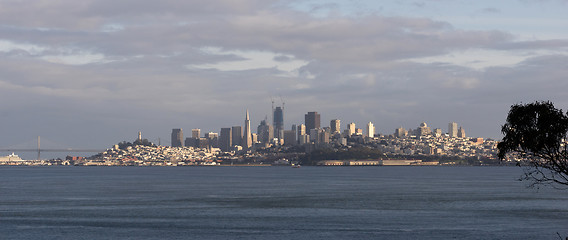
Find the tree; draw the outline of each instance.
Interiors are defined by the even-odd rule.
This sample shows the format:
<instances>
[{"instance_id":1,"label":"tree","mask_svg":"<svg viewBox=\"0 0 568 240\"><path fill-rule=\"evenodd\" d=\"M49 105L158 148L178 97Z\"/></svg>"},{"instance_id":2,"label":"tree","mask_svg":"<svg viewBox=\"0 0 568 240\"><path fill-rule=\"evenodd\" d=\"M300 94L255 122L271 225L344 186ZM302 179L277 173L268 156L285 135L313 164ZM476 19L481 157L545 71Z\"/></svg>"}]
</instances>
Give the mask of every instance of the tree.
<instances>
[{"instance_id":1,"label":"tree","mask_svg":"<svg viewBox=\"0 0 568 240\"><path fill-rule=\"evenodd\" d=\"M537 102L526 104L518 104L512 105L507 117L507 122L503 125L501 130L504 135L503 139L497 146L499 151L498 155L499 159L504 160L510 153L523 159L519 164L526 167L524 170L524 175L520 180L528 180L533 182L529 186L534 186L538 184L558 184L568 186L568 155L566 142L566 138L568 130L568 116L558 109L549 101L535 101Z\"/></svg>"}]
</instances>

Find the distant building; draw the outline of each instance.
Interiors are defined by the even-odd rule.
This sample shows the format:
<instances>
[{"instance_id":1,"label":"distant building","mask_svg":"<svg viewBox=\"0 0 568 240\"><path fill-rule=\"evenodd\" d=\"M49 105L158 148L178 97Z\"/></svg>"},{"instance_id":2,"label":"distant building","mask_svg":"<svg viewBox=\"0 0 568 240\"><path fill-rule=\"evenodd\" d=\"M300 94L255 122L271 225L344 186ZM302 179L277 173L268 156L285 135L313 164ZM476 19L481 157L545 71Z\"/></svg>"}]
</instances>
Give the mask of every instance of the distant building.
<instances>
[{"instance_id":1,"label":"distant building","mask_svg":"<svg viewBox=\"0 0 568 240\"><path fill-rule=\"evenodd\" d=\"M300 124L297 128L297 138L299 143L303 145L302 140L304 137L304 136L308 136L306 134L306 126L304 124ZM309 141L310 140L306 141L309 142Z\"/></svg>"},{"instance_id":2,"label":"distant building","mask_svg":"<svg viewBox=\"0 0 568 240\"><path fill-rule=\"evenodd\" d=\"M359 128L355 128L355 135L362 136L363 134L363 130Z\"/></svg>"},{"instance_id":3,"label":"distant building","mask_svg":"<svg viewBox=\"0 0 568 240\"><path fill-rule=\"evenodd\" d=\"M273 123L274 131L273 136L277 138L281 139L284 137L282 136L283 132L281 132L285 129L283 127L284 125L284 117L283 108L281 107L277 107L274 109L273 116Z\"/></svg>"},{"instance_id":4,"label":"distant building","mask_svg":"<svg viewBox=\"0 0 568 240\"><path fill-rule=\"evenodd\" d=\"M369 122L367 125L367 129L366 134L367 132L367 137L372 138L374 137L375 132L375 128L372 122Z\"/></svg>"},{"instance_id":5,"label":"distant building","mask_svg":"<svg viewBox=\"0 0 568 240\"><path fill-rule=\"evenodd\" d=\"M320 128L320 114L319 114L316 112L307 112L309 113L305 114L305 118L306 132L310 132L313 129Z\"/></svg>"},{"instance_id":6,"label":"distant building","mask_svg":"<svg viewBox=\"0 0 568 240\"><path fill-rule=\"evenodd\" d=\"M458 132L457 137L460 138L466 138L465 130L461 127L460 126Z\"/></svg>"},{"instance_id":7,"label":"distant building","mask_svg":"<svg viewBox=\"0 0 568 240\"><path fill-rule=\"evenodd\" d=\"M270 142L274 137L274 133L273 128L270 124L267 123L266 119L264 120L262 120L257 128L258 140L260 142L265 144Z\"/></svg>"},{"instance_id":8,"label":"distant building","mask_svg":"<svg viewBox=\"0 0 568 240\"><path fill-rule=\"evenodd\" d=\"M434 129L433 133L435 137L441 137L442 135L442 129L438 128Z\"/></svg>"},{"instance_id":9,"label":"distant building","mask_svg":"<svg viewBox=\"0 0 568 240\"><path fill-rule=\"evenodd\" d=\"M284 145L289 146L295 145L297 144L296 137L296 131L290 130L284 130Z\"/></svg>"},{"instance_id":10,"label":"distant building","mask_svg":"<svg viewBox=\"0 0 568 240\"><path fill-rule=\"evenodd\" d=\"M192 129L192 138L195 138L196 139L200 137L200 129Z\"/></svg>"},{"instance_id":11,"label":"distant building","mask_svg":"<svg viewBox=\"0 0 568 240\"><path fill-rule=\"evenodd\" d=\"M232 143L232 132L231 128L221 128L219 146L221 150L221 151L228 152L231 150L233 144Z\"/></svg>"},{"instance_id":12,"label":"distant building","mask_svg":"<svg viewBox=\"0 0 568 240\"><path fill-rule=\"evenodd\" d=\"M180 127L179 129L172 129L171 138L171 146L174 147L183 147L182 140L183 142L183 131Z\"/></svg>"},{"instance_id":13,"label":"distant building","mask_svg":"<svg viewBox=\"0 0 568 240\"><path fill-rule=\"evenodd\" d=\"M339 133L341 131L340 128L340 120L338 119L333 119L335 120L331 120L330 123L331 132L334 133Z\"/></svg>"},{"instance_id":14,"label":"distant building","mask_svg":"<svg viewBox=\"0 0 568 240\"><path fill-rule=\"evenodd\" d=\"M426 136L431 134L431 130L424 121L419 125L421 126L417 128L416 133L417 136Z\"/></svg>"},{"instance_id":15,"label":"distant building","mask_svg":"<svg viewBox=\"0 0 568 240\"><path fill-rule=\"evenodd\" d=\"M406 137L408 133L402 126L396 129L395 130L395 137L400 138Z\"/></svg>"},{"instance_id":16,"label":"distant building","mask_svg":"<svg viewBox=\"0 0 568 240\"><path fill-rule=\"evenodd\" d=\"M242 127L240 126L233 126L232 129L232 146L237 145L241 146L242 138Z\"/></svg>"},{"instance_id":17,"label":"distant building","mask_svg":"<svg viewBox=\"0 0 568 240\"><path fill-rule=\"evenodd\" d=\"M454 122L452 122L448 124L448 133L449 137L457 137L458 133L458 124Z\"/></svg>"},{"instance_id":18,"label":"distant building","mask_svg":"<svg viewBox=\"0 0 568 240\"><path fill-rule=\"evenodd\" d=\"M356 127L355 123L352 122L347 125L347 137L350 137L356 133Z\"/></svg>"},{"instance_id":19,"label":"distant building","mask_svg":"<svg viewBox=\"0 0 568 240\"><path fill-rule=\"evenodd\" d=\"M219 135L218 133L210 132L206 134L205 135L205 139L206 137L209 141L209 146L214 148L218 148L219 146Z\"/></svg>"},{"instance_id":20,"label":"distant building","mask_svg":"<svg viewBox=\"0 0 568 240\"><path fill-rule=\"evenodd\" d=\"M198 147L198 138L191 138L187 137L189 138L185 138L184 145L186 147Z\"/></svg>"},{"instance_id":21,"label":"distant building","mask_svg":"<svg viewBox=\"0 0 568 240\"><path fill-rule=\"evenodd\" d=\"M245 123L244 130L242 144L243 149L250 149L252 146L252 134L250 124L249 113L247 108L246 113Z\"/></svg>"}]
</instances>

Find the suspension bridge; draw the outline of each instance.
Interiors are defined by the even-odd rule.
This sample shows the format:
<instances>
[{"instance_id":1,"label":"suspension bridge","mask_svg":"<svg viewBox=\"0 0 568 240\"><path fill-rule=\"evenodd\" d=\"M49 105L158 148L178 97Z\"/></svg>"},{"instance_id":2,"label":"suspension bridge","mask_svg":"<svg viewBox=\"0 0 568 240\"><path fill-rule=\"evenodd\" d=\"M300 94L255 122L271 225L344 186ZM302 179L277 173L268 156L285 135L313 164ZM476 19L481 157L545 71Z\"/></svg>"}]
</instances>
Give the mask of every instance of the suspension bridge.
<instances>
[{"instance_id":1,"label":"suspension bridge","mask_svg":"<svg viewBox=\"0 0 568 240\"><path fill-rule=\"evenodd\" d=\"M101 152L106 150L102 149L89 149L67 148L62 147L46 148L41 148L41 138L39 135L37 138L37 148L33 147L29 147L29 143L24 145L28 145L27 147L25 146L20 146L10 147L4 148L0 147L0 152L37 152L37 160L41 160L41 153L44 152L91 152L96 153Z\"/></svg>"}]
</instances>

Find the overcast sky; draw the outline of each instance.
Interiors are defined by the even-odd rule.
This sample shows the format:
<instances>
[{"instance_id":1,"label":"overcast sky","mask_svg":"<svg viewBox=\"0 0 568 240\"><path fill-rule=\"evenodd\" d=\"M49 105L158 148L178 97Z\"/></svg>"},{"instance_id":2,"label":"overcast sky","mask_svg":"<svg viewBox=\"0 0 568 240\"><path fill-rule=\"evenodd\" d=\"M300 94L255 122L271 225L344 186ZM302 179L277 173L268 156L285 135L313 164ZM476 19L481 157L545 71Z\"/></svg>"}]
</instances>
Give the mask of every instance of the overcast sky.
<instances>
[{"instance_id":1,"label":"overcast sky","mask_svg":"<svg viewBox=\"0 0 568 240\"><path fill-rule=\"evenodd\" d=\"M285 127L303 123L306 111L318 111L322 116L322 126L328 126L331 119L341 119L343 130L350 121L361 127L371 120L379 133L392 134L397 127L416 128L422 122L446 132L449 122L456 122L465 129L467 136L501 138L500 130L511 104L551 99L558 108L568 109L568 0L462 0L322 1L226 0L211 1L187 0L140 1L136 0L46 0L30 1L0 0L0 147L21 146L39 136L60 147L106 148L122 140L133 141L141 130L144 138L168 145L172 128L183 128L187 136L193 128L201 128L203 132L219 132L220 128L243 124L246 108L250 111L253 131L265 116L271 117L271 96L278 106L285 101Z\"/></svg>"}]
</instances>

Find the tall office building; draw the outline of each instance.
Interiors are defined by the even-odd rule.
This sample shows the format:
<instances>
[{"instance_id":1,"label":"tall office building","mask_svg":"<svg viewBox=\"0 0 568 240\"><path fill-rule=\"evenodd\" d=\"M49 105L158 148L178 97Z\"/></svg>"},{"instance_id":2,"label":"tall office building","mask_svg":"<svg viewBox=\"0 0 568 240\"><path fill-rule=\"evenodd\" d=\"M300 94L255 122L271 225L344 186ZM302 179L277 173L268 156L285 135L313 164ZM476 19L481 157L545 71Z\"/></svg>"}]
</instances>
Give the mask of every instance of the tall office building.
<instances>
[{"instance_id":1,"label":"tall office building","mask_svg":"<svg viewBox=\"0 0 568 240\"><path fill-rule=\"evenodd\" d=\"M221 150L225 152L229 152L231 150L232 146L232 132L231 128L221 128L219 145L220 145Z\"/></svg>"},{"instance_id":2,"label":"tall office building","mask_svg":"<svg viewBox=\"0 0 568 240\"><path fill-rule=\"evenodd\" d=\"M182 144L183 138L183 131L180 127L179 129L172 129L171 138L171 146L174 147L181 147L184 145Z\"/></svg>"},{"instance_id":3,"label":"tall office building","mask_svg":"<svg viewBox=\"0 0 568 240\"><path fill-rule=\"evenodd\" d=\"M458 133L458 124L454 122L452 122L448 124L448 133L449 137L457 137Z\"/></svg>"},{"instance_id":4,"label":"tall office building","mask_svg":"<svg viewBox=\"0 0 568 240\"><path fill-rule=\"evenodd\" d=\"M367 125L366 134L367 132L367 137L372 138L374 137L375 129L375 128L372 122L369 122Z\"/></svg>"},{"instance_id":5,"label":"tall office building","mask_svg":"<svg viewBox=\"0 0 568 240\"><path fill-rule=\"evenodd\" d=\"M283 108L281 107L276 107L273 112L273 120L274 134L273 136L279 139L283 139L283 136L282 136L284 128L283 129L284 123Z\"/></svg>"},{"instance_id":6,"label":"tall office building","mask_svg":"<svg viewBox=\"0 0 568 240\"><path fill-rule=\"evenodd\" d=\"M292 130L284 130L284 145L289 146L295 145L297 144L296 135L296 131Z\"/></svg>"},{"instance_id":7,"label":"tall office building","mask_svg":"<svg viewBox=\"0 0 568 240\"><path fill-rule=\"evenodd\" d=\"M355 123L351 122L353 123L348 124L347 127L347 137L350 137L356 133L356 127Z\"/></svg>"},{"instance_id":8,"label":"tall office building","mask_svg":"<svg viewBox=\"0 0 568 240\"><path fill-rule=\"evenodd\" d=\"M270 142L274 137L273 132L274 134L273 127L269 124L267 123L266 119L261 121L257 129L258 139L261 143L270 143Z\"/></svg>"},{"instance_id":9,"label":"tall office building","mask_svg":"<svg viewBox=\"0 0 568 240\"><path fill-rule=\"evenodd\" d=\"M332 133L339 133L340 131L340 120L338 119L333 119L335 120L331 120L330 124L331 132Z\"/></svg>"},{"instance_id":10,"label":"tall office building","mask_svg":"<svg viewBox=\"0 0 568 240\"><path fill-rule=\"evenodd\" d=\"M240 126L233 126L232 129L232 143L233 147L235 145L241 146L242 138L242 127Z\"/></svg>"},{"instance_id":11,"label":"tall office building","mask_svg":"<svg viewBox=\"0 0 568 240\"><path fill-rule=\"evenodd\" d=\"M305 118L306 132L310 132L310 130L320 128L320 114L319 114L316 112L307 112L309 113L305 114Z\"/></svg>"},{"instance_id":12,"label":"tall office building","mask_svg":"<svg viewBox=\"0 0 568 240\"><path fill-rule=\"evenodd\" d=\"M246 111L245 125L244 128L244 133L242 144L243 149L250 149L252 146L252 134L250 126L250 122L248 108Z\"/></svg>"},{"instance_id":13,"label":"tall office building","mask_svg":"<svg viewBox=\"0 0 568 240\"><path fill-rule=\"evenodd\" d=\"M297 138L300 143L304 135L306 135L306 126L303 124L299 124L301 125L297 126Z\"/></svg>"},{"instance_id":14,"label":"tall office building","mask_svg":"<svg viewBox=\"0 0 568 240\"><path fill-rule=\"evenodd\" d=\"M192 129L192 138L195 138L196 139L200 137L200 129Z\"/></svg>"},{"instance_id":15,"label":"tall office building","mask_svg":"<svg viewBox=\"0 0 568 240\"><path fill-rule=\"evenodd\" d=\"M460 126L457 134L457 137L462 138L466 138L465 130L461 127Z\"/></svg>"}]
</instances>

